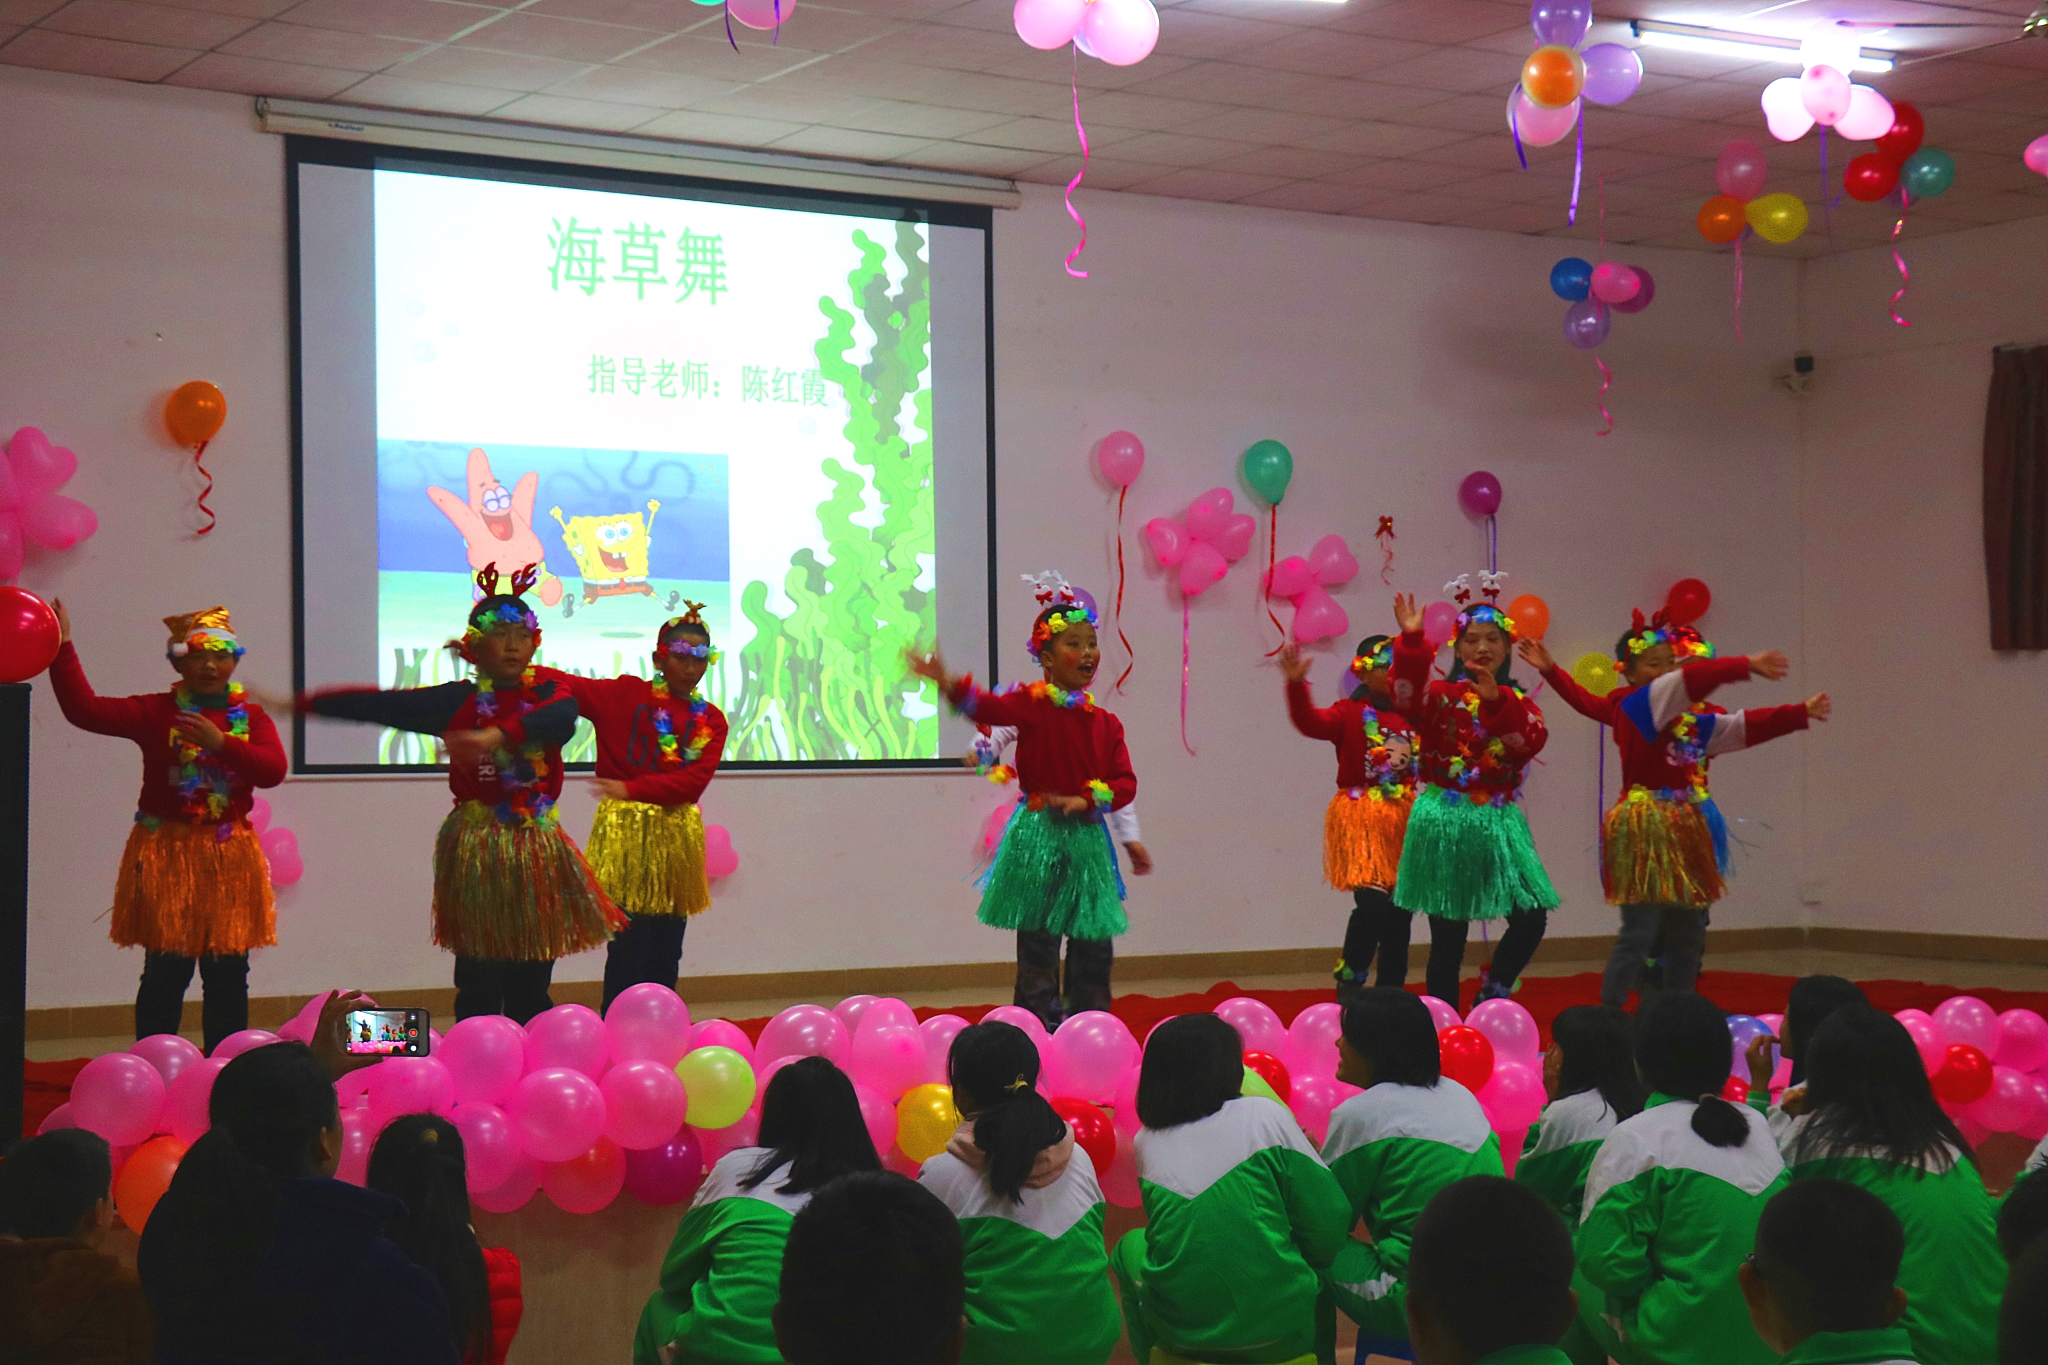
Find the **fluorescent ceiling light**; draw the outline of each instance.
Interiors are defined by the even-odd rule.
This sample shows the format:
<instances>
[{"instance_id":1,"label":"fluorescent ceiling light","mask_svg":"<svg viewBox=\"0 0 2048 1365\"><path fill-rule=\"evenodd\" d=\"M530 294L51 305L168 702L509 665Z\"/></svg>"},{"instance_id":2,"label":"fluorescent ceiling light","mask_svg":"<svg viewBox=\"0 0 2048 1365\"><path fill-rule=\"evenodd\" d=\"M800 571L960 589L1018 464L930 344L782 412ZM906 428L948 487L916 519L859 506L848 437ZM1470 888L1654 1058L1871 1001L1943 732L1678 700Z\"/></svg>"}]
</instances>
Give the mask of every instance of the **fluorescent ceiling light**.
<instances>
[{"instance_id":1,"label":"fluorescent ceiling light","mask_svg":"<svg viewBox=\"0 0 2048 1365\"><path fill-rule=\"evenodd\" d=\"M1646 45L1753 62L1777 61L1796 66L1802 65L1799 39L1767 37L1657 20L1640 19L1631 21L1632 32ZM1897 54L1863 47L1853 69L1857 72L1880 73L1892 71Z\"/></svg>"}]
</instances>

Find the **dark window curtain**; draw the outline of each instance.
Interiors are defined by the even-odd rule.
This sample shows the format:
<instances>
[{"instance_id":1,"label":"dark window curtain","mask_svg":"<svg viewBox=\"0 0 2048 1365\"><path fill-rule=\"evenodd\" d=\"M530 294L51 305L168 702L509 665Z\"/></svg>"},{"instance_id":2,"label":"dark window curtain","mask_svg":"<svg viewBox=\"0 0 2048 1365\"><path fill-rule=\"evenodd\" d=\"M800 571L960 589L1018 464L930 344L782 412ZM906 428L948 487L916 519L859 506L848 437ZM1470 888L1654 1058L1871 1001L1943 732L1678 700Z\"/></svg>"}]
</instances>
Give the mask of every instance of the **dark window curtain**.
<instances>
[{"instance_id":1,"label":"dark window curtain","mask_svg":"<svg viewBox=\"0 0 2048 1365\"><path fill-rule=\"evenodd\" d=\"M1993 352L1994 369L1987 405L1983 451L1984 534L1992 648L1999 650L2048 650L2048 345L2023 348L1999 348Z\"/></svg>"}]
</instances>

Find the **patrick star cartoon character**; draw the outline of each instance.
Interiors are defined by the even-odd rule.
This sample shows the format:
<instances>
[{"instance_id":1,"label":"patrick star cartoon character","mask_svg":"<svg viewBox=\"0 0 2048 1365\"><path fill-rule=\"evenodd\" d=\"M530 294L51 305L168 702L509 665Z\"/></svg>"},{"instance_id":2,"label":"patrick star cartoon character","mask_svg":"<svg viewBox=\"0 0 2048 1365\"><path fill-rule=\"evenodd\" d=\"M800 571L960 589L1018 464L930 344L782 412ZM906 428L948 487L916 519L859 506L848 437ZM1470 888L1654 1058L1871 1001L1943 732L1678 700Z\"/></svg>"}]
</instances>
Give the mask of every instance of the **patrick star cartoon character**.
<instances>
[{"instance_id":1,"label":"patrick star cartoon character","mask_svg":"<svg viewBox=\"0 0 2048 1365\"><path fill-rule=\"evenodd\" d=\"M539 597L545 606L554 606L564 590L560 579L547 571L544 561L545 549L532 524L538 474L528 471L509 491L497 480L484 449L472 448L467 458L467 500L439 487L428 487L427 495L463 536L471 569L477 572L493 564L534 564L540 566Z\"/></svg>"}]
</instances>

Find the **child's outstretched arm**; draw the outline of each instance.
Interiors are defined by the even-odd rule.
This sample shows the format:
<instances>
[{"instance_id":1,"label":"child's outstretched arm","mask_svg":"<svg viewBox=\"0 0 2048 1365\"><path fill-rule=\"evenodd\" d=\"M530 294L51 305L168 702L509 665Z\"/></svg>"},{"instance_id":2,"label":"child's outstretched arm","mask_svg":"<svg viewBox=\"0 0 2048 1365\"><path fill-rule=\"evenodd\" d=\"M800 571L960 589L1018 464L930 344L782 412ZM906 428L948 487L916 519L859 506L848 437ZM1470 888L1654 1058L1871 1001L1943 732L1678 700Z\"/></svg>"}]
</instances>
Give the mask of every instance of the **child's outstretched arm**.
<instances>
[{"instance_id":1,"label":"child's outstretched arm","mask_svg":"<svg viewBox=\"0 0 2048 1365\"><path fill-rule=\"evenodd\" d=\"M1281 668L1286 681L1286 698L1290 720L1299 733L1310 738L1336 742L1342 738L1343 721L1335 708L1317 708L1307 680L1312 662L1302 656L1298 643L1290 641L1281 654Z\"/></svg>"},{"instance_id":2,"label":"child's outstretched arm","mask_svg":"<svg viewBox=\"0 0 2048 1365\"><path fill-rule=\"evenodd\" d=\"M1031 710L1027 704L1007 694L986 692L976 686L971 675L954 675L948 672L942 656L935 647L930 653L906 649L905 662L912 675L934 682L955 710L979 723L994 726L1022 726Z\"/></svg>"},{"instance_id":3,"label":"child's outstretched arm","mask_svg":"<svg viewBox=\"0 0 2048 1365\"><path fill-rule=\"evenodd\" d=\"M1393 646L1392 691L1395 710L1412 721L1420 717L1428 689L1429 675L1434 653L1423 637L1423 618L1412 594L1397 594L1394 602L1395 616L1401 632Z\"/></svg>"},{"instance_id":4,"label":"child's outstretched arm","mask_svg":"<svg viewBox=\"0 0 2048 1365\"><path fill-rule=\"evenodd\" d=\"M1831 714L1833 704L1826 693L1811 697L1807 702L1760 708L1753 708L1714 717L1715 723L1706 745L1706 756L1711 757L1755 746L1808 728L1813 721L1825 722Z\"/></svg>"},{"instance_id":5,"label":"child's outstretched arm","mask_svg":"<svg viewBox=\"0 0 2048 1365\"><path fill-rule=\"evenodd\" d=\"M1576 712L1601 724L1613 725L1619 715L1617 704L1609 697L1596 696L1587 690L1559 666L1542 642L1535 640L1522 640L1517 643L1517 652L1523 659L1537 669L1561 699Z\"/></svg>"},{"instance_id":6,"label":"child's outstretched arm","mask_svg":"<svg viewBox=\"0 0 2048 1365\"><path fill-rule=\"evenodd\" d=\"M50 682L63 714L72 725L89 732L144 742L149 733L157 728L150 718L154 712L144 697L100 697L91 688L72 642L72 634L68 614L60 598L51 603L59 628L60 648L49 669Z\"/></svg>"},{"instance_id":7,"label":"child's outstretched arm","mask_svg":"<svg viewBox=\"0 0 2048 1365\"><path fill-rule=\"evenodd\" d=\"M1773 650L1754 655L1692 661L1637 690L1624 700L1621 710L1647 738L1652 740L1691 706L1706 699L1721 686L1755 677L1779 681L1789 672L1789 661L1783 652Z\"/></svg>"}]
</instances>

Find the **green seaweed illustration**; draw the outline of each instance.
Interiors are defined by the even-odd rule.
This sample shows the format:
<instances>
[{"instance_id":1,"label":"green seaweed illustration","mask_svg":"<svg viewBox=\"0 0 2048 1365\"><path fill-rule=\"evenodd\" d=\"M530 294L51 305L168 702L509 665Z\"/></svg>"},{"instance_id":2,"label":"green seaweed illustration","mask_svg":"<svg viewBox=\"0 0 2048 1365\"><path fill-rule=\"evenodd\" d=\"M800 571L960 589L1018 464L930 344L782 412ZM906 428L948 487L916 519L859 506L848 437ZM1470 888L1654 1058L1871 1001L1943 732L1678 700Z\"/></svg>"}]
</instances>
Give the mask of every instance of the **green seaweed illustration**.
<instances>
[{"instance_id":1,"label":"green seaweed illustration","mask_svg":"<svg viewBox=\"0 0 2048 1365\"><path fill-rule=\"evenodd\" d=\"M854 313L829 296L819 300L828 327L815 348L823 378L838 386L848 405L847 436L855 469L833 457L820 465L834 492L816 509L827 556L803 549L794 554L783 586L793 608L786 618L769 608L767 583L752 580L741 591L740 606L756 633L740 653L740 697L725 755L740 760L835 760L923 757L936 753L938 723L931 685L909 680L899 662L903 650L935 635L935 595L917 584L936 552L931 429L929 271L919 226L905 221L896 225L896 253L904 265L902 284L891 294L884 247L860 229L852 234L862 260L848 277L852 301L874 338L866 364L857 363Z\"/></svg>"}]
</instances>

